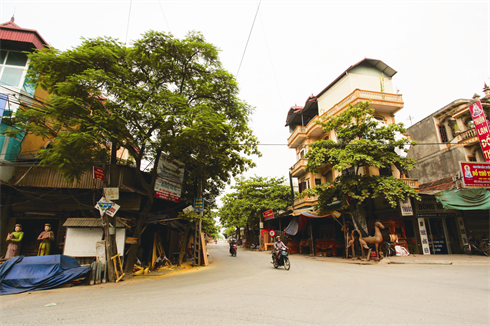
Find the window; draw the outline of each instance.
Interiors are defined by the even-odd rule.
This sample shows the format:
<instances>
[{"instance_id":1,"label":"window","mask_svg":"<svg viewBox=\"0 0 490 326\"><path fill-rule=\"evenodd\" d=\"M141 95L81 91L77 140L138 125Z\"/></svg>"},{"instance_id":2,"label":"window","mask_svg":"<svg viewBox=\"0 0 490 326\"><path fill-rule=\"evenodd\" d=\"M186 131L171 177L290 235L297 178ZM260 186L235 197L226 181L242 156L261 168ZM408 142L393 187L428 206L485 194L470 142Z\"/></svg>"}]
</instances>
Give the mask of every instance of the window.
<instances>
[{"instance_id":1,"label":"window","mask_svg":"<svg viewBox=\"0 0 490 326\"><path fill-rule=\"evenodd\" d=\"M316 177L315 182L315 186L318 185L322 184L321 183L321 179L317 179Z\"/></svg>"},{"instance_id":2,"label":"window","mask_svg":"<svg viewBox=\"0 0 490 326\"><path fill-rule=\"evenodd\" d=\"M441 140L443 143L447 143L448 142L448 138L445 126L443 125L439 125L438 128L439 128L439 132L441 139Z\"/></svg>"},{"instance_id":3,"label":"window","mask_svg":"<svg viewBox=\"0 0 490 326\"><path fill-rule=\"evenodd\" d=\"M18 87L20 88L23 84L28 60L27 55L21 52L9 51L1 50L0 57L0 84L8 86Z\"/></svg>"}]
</instances>

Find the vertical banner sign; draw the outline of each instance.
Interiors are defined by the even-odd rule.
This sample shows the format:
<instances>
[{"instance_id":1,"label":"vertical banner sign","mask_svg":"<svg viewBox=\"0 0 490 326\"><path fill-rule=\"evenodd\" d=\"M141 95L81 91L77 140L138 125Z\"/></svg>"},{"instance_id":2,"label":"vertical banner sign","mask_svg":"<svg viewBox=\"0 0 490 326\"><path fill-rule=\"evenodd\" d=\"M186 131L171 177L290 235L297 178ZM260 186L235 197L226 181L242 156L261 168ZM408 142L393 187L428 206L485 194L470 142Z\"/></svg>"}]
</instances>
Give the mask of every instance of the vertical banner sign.
<instances>
[{"instance_id":1,"label":"vertical banner sign","mask_svg":"<svg viewBox=\"0 0 490 326\"><path fill-rule=\"evenodd\" d=\"M430 255L430 249L429 245L427 232L425 224L425 219L423 218L418 218L418 224L420 235L421 243L424 256L425 255Z\"/></svg>"},{"instance_id":2,"label":"vertical banner sign","mask_svg":"<svg viewBox=\"0 0 490 326\"><path fill-rule=\"evenodd\" d=\"M100 180L103 182L105 181L104 170L100 168L94 166L93 169L93 179Z\"/></svg>"},{"instance_id":3,"label":"vertical banner sign","mask_svg":"<svg viewBox=\"0 0 490 326\"><path fill-rule=\"evenodd\" d=\"M488 123L480 101L477 102L469 107L474 123L476 130L484 156L484 159L488 162L490 162L490 131Z\"/></svg>"},{"instance_id":4,"label":"vertical banner sign","mask_svg":"<svg viewBox=\"0 0 490 326\"><path fill-rule=\"evenodd\" d=\"M400 200L400 207L402 215L403 216L413 216L413 209L412 207L410 198L407 198L403 200Z\"/></svg>"},{"instance_id":5,"label":"vertical banner sign","mask_svg":"<svg viewBox=\"0 0 490 326\"><path fill-rule=\"evenodd\" d=\"M0 94L0 123L1 123L3 116L4 111L7 103L8 96L4 94Z\"/></svg>"},{"instance_id":6,"label":"vertical banner sign","mask_svg":"<svg viewBox=\"0 0 490 326\"><path fill-rule=\"evenodd\" d=\"M462 177L464 187L475 187L490 188L490 163L478 162L463 162L459 161Z\"/></svg>"},{"instance_id":7,"label":"vertical banner sign","mask_svg":"<svg viewBox=\"0 0 490 326\"><path fill-rule=\"evenodd\" d=\"M457 222L459 227L461 238L463 245L463 246L468 244L468 240L466 230L464 225L463 218L459 216L457 218Z\"/></svg>"},{"instance_id":8,"label":"vertical banner sign","mask_svg":"<svg viewBox=\"0 0 490 326\"><path fill-rule=\"evenodd\" d=\"M202 212L204 207L203 198L195 198L194 201L194 210L197 212Z\"/></svg>"}]
</instances>

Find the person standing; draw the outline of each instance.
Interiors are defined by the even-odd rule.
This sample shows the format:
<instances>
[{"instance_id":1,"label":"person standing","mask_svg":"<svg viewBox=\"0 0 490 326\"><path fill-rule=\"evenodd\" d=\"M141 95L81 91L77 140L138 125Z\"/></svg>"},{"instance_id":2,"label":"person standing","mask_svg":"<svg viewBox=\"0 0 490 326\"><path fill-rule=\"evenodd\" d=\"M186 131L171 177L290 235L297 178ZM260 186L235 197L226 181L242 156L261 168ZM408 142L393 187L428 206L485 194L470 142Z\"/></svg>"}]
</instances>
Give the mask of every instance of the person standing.
<instances>
[{"instance_id":1,"label":"person standing","mask_svg":"<svg viewBox=\"0 0 490 326\"><path fill-rule=\"evenodd\" d=\"M7 237L8 245L5 257L5 259L9 259L20 255L20 247L24 234L24 232L22 232L22 228L21 224L16 224L14 230L14 232L10 233L8 233Z\"/></svg>"},{"instance_id":2,"label":"person standing","mask_svg":"<svg viewBox=\"0 0 490 326\"><path fill-rule=\"evenodd\" d=\"M43 256L48 255L50 254L50 250L51 242L55 240L54 235L54 234L51 230L51 225L47 223L45 226L44 231L38 236L37 241L41 241L39 247L37 256Z\"/></svg>"}]
</instances>

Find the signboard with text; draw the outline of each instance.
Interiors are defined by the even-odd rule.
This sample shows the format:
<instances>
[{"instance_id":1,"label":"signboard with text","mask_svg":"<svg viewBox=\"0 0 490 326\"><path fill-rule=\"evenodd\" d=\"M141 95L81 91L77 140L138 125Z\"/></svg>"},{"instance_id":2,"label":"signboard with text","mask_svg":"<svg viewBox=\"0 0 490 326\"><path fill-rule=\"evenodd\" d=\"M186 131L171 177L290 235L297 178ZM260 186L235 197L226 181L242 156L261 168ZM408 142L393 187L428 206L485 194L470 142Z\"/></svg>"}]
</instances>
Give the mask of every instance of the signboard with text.
<instances>
[{"instance_id":1,"label":"signboard with text","mask_svg":"<svg viewBox=\"0 0 490 326\"><path fill-rule=\"evenodd\" d=\"M94 166L93 169L93 179L100 180L103 182L105 181L104 170L100 168Z\"/></svg>"},{"instance_id":2,"label":"signboard with text","mask_svg":"<svg viewBox=\"0 0 490 326\"><path fill-rule=\"evenodd\" d=\"M263 214L264 221L270 219L274 218L274 215L272 209L265 211Z\"/></svg>"},{"instance_id":3,"label":"signboard with text","mask_svg":"<svg viewBox=\"0 0 490 326\"><path fill-rule=\"evenodd\" d=\"M194 210L197 212L202 212L204 208L203 198L195 198L194 201Z\"/></svg>"},{"instance_id":4,"label":"signboard with text","mask_svg":"<svg viewBox=\"0 0 490 326\"><path fill-rule=\"evenodd\" d=\"M412 207L410 198L406 198L405 200L400 200L400 207L402 215L403 216L413 216L413 209Z\"/></svg>"},{"instance_id":5,"label":"signboard with text","mask_svg":"<svg viewBox=\"0 0 490 326\"><path fill-rule=\"evenodd\" d=\"M180 202L181 192L181 187L184 175L184 164L176 160L171 160L166 157L163 153L160 157L159 162L157 168L157 174L158 176L155 185L155 197L172 201L176 202Z\"/></svg>"},{"instance_id":6,"label":"signboard with text","mask_svg":"<svg viewBox=\"0 0 490 326\"><path fill-rule=\"evenodd\" d=\"M481 187L490 188L490 163L480 162L459 162L462 175L463 185L465 187Z\"/></svg>"},{"instance_id":7,"label":"signboard with text","mask_svg":"<svg viewBox=\"0 0 490 326\"><path fill-rule=\"evenodd\" d=\"M469 107L473 120L475 126L476 132L478 136L485 161L490 162L490 132L488 122L482 107L482 105L480 101Z\"/></svg>"},{"instance_id":8,"label":"signboard with text","mask_svg":"<svg viewBox=\"0 0 490 326\"><path fill-rule=\"evenodd\" d=\"M176 202L180 202L181 190L181 185L164 179L158 176L155 185L155 197L167 200Z\"/></svg>"}]
</instances>

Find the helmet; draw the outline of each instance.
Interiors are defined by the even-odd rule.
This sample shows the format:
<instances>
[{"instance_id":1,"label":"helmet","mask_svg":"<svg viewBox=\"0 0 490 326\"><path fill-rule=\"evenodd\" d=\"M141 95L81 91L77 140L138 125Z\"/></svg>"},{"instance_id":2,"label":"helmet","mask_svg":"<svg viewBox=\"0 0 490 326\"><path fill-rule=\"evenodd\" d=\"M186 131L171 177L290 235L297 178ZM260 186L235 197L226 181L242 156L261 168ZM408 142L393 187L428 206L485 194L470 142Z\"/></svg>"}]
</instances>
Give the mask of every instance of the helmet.
<instances>
[{"instance_id":1,"label":"helmet","mask_svg":"<svg viewBox=\"0 0 490 326\"><path fill-rule=\"evenodd\" d=\"M277 235L276 240L279 240L280 238L280 236L278 236Z\"/></svg>"}]
</instances>

